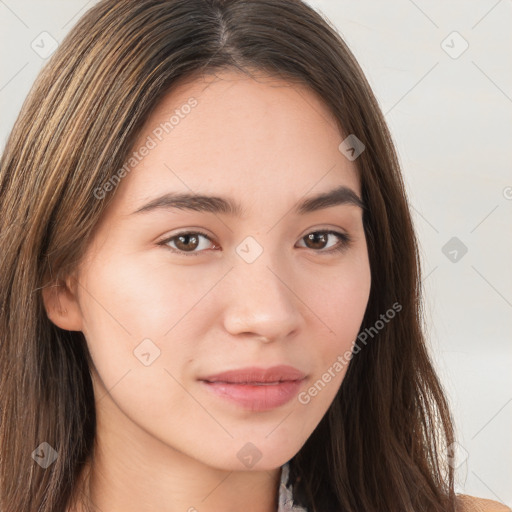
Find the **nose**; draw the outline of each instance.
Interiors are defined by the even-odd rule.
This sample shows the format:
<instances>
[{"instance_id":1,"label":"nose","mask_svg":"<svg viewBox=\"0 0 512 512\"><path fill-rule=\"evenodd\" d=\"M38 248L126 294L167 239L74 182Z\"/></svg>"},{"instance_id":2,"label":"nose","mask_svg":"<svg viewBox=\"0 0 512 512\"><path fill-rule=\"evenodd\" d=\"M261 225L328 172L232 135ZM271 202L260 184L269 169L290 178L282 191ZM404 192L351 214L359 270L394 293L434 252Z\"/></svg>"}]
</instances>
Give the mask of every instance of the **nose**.
<instances>
[{"instance_id":1,"label":"nose","mask_svg":"<svg viewBox=\"0 0 512 512\"><path fill-rule=\"evenodd\" d=\"M302 326L304 321L300 308L303 303L293 290L293 279L289 271L275 270L276 266L275 261L262 255L254 262L249 264L244 261L238 261L224 285L226 290L223 296L225 301L223 321L225 330L235 337L252 338L261 342L267 343L292 337L298 333Z\"/></svg>"}]
</instances>

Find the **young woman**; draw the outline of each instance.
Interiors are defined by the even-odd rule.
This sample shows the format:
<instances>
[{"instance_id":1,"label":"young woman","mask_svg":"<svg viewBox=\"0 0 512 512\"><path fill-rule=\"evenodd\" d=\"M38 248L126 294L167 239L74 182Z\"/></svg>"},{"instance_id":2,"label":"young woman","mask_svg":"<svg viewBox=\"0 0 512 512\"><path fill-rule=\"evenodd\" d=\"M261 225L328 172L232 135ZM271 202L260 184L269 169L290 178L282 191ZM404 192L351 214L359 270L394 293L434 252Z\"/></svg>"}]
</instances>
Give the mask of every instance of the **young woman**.
<instances>
[{"instance_id":1,"label":"young woman","mask_svg":"<svg viewBox=\"0 0 512 512\"><path fill-rule=\"evenodd\" d=\"M0 508L3 512L42 511L276 512L509 510L498 503L455 495L453 460L454 433L447 401L430 361L421 328L420 271L416 241L395 151L382 114L357 62L334 28L300 0L104 0L93 7L64 40L38 78L13 129L0 164L0 220L2 247L0 338Z\"/></svg>"}]
</instances>

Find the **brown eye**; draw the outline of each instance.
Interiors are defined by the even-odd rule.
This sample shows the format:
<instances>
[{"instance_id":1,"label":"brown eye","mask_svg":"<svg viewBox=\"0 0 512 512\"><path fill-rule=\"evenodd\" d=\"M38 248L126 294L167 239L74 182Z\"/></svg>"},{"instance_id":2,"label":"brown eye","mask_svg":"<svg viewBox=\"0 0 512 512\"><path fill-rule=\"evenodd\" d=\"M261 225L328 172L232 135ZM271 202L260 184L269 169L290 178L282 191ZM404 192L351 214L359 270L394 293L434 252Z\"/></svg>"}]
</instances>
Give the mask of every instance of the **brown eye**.
<instances>
[{"instance_id":1,"label":"brown eye","mask_svg":"<svg viewBox=\"0 0 512 512\"><path fill-rule=\"evenodd\" d=\"M192 251L199 246L199 237L194 234L187 234L176 236L176 243L175 241L176 246L179 250Z\"/></svg>"},{"instance_id":2,"label":"brown eye","mask_svg":"<svg viewBox=\"0 0 512 512\"><path fill-rule=\"evenodd\" d=\"M188 253L191 255L196 255L201 253L204 249L208 248L208 242L204 243L201 239L205 239L211 243L212 243L209 237L203 233L195 232L184 232L173 236L161 242L160 245L167 245L173 252L182 253ZM200 250L196 250L199 246Z\"/></svg>"},{"instance_id":3,"label":"brown eye","mask_svg":"<svg viewBox=\"0 0 512 512\"><path fill-rule=\"evenodd\" d=\"M316 233L311 233L304 238L307 242L308 247L314 249L323 249L328 239L328 235L323 232L314 232Z\"/></svg>"},{"instance_id":4,"label":"brown eye","mask_svg":"<svg viewBox=\"0 0 512 512\"><path fill-rule=\"evenodd\" d=\"M215 249L219 247L212 241L208 235L198 232L181 232L159 243L159 245L167 246L171 251L178 254L195 256L200 254L209 248L208 243L214 245L209 249ZM312 232L302 238L306 243L306 248L314 250L315 252L328 254L342 251L351 243L352 239L346 234L328 230L326 231L318 231ZM335 242L335 237L338 238L338 243L333 243L329 244L331 239Z\"/></svg>"},{"instance_id":5,"label":"brown eye","mask_svg":"<svg viewBox=\"0 0 512 512\"><path fill-rule=\"evenodd\" d=\"M348 235L334 231L316 231L310 233L302 238L306 243L306 247L314 250L318 252L323 252L327 253L340 251L346 248L351 241L350 237ZM339 239L338 245L331 246L326 250L329 239L333 235Z\"/></svg>"}]
</instances>

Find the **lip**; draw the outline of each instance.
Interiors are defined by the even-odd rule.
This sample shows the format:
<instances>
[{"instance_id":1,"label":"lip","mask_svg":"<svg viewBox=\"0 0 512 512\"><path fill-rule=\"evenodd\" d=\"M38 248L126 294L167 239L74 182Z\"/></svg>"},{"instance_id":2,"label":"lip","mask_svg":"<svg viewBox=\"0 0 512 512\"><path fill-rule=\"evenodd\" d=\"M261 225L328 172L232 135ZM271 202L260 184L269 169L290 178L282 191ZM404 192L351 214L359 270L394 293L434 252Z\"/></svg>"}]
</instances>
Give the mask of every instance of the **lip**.
<instances>
[{"instance_id":1,"label":"lip","mask_svg":"<svg viewBox=\"0 0 512 512\"><path fill-rule=\"evenodd\" d=\"M250 367L227 371L199 379L206 388L217 396L235 403L240 407L254 411L263 411L273 409L283 405L291 400L298 392L306 376L303 372L291 366L285 365L280 365L265 369L256 367Z\"/></svg>"},{"instance_id":2,"label":"lip","mask_svg":"<svg viewBox=\"0 0 512 512\"><path fill-rule=\"evenodd\" d=\"M227 371L202 378L199 380L211 382L240 383L268 383L272 382L302 380L306 375L299 370L289 365L279 365L268 368L249 367Z\"/></svg>"}]
</instances>

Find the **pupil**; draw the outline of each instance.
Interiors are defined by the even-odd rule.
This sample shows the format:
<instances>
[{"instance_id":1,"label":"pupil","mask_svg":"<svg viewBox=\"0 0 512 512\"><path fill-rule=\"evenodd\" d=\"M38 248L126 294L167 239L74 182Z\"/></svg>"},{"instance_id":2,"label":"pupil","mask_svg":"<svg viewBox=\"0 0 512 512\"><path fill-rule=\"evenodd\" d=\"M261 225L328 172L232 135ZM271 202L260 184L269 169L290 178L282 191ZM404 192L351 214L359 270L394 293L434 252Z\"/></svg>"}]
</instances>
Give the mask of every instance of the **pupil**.
<instances>
[{"instance_id":1,"label":"pupil","mask_svg":"<svg viewBox=\"0 0 512 512\"><path fill-rule=\"evenodd\" d=\"M318 240L316 239L320 239L320 245L323 245L321 244L326 242L325 241L326 234L322 233L312 233L306 237L311 241L313 241L313 244L317 244L318 246ZM317 248L319 247L315 247L313 248Z\"/></svg>"},{"instance_id":2,"label":"pupil","mask_svg":"<svg viewBox=\"0 0 512 512\"><path fill-rule=\"evenodd\" d=\"M182 235L178 236L178 244L182 244L183 245L182 249L195 249L197 246L198 237L194 235ZM195 240L194 246L192 247L187 243L191 240L189 239Z\"/></svg>"}]
</instances>

